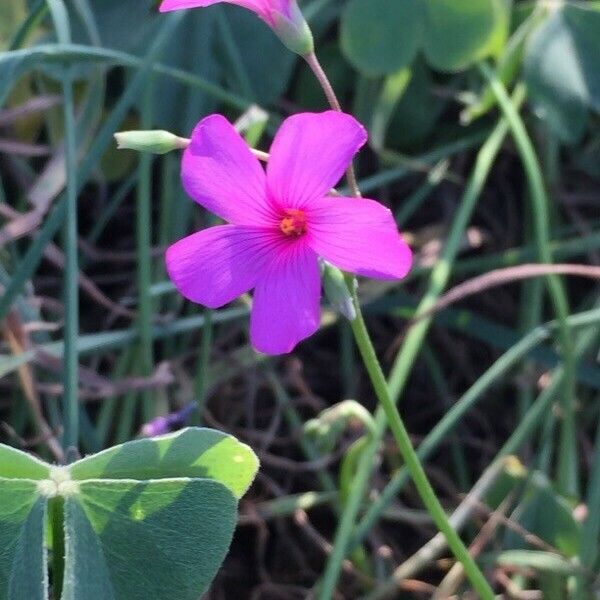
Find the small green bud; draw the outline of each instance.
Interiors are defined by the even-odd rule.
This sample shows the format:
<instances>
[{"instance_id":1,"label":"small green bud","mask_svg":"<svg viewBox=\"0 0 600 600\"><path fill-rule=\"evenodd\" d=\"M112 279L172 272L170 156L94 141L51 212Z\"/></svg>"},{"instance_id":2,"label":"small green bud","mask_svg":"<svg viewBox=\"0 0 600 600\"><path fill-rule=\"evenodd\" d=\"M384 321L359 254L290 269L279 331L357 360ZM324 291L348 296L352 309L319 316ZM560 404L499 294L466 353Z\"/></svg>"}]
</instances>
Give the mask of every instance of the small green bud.
<instances>
[{"instance_id":1,"label":"small green bud","mask_svg":"<svg viewBox=\"0 0 600 600\"><path fill-rule=\"evenodd\" d=\"M160 130L128 131L115 133L114 136L116 140L118 149L127 149L156 154L164 154L174 150L186 149L191 140L179 137L167 131Z\"/></svg>"},{"instance_id":2,"label":"small green bud","mask_svg":"<svg viewBox=\"0 0 600 600\"><path fill-rule=\"evenodd\" d=\"M351 321L356 318L356 311L350 290L349 290L345 280L344 275L340 270L325 261L322 262L323 285L325 293L332 307Z\"/></svg>"},{"instance_id":3,"label":"small green bud","mask_svg":"<svg viewBox=\"0 0 600 600\"><path fill-rule=\"evenodd\" d=\"M272 26L274 31L286 47L292 51L302 56L306 56L314 51L314 43L312 33L295 0L290 3L288 15L276 10L271 11Z\"/></svg>"}]
</instances>

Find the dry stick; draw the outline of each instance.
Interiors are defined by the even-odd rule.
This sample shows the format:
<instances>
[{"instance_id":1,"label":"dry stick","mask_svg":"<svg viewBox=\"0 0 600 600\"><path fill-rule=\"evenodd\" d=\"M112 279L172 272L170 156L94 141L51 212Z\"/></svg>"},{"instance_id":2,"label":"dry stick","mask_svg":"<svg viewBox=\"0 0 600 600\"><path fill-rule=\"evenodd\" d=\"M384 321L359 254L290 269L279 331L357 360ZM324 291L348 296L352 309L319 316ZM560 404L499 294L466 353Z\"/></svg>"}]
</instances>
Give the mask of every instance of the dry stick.
<instances>
[{"instance_id":1,"label":"dry stick","mask_svg":"<svg viewBox=\"0 0 600 600\"><path fill-rule=\"evenodd\" d=\"M58 462L62 462L64 458L64 452L52 429L45 419L38 394L36 388L33 375L29 365L25 364L18 368L18 375L22 385L25 397L30 408L34 422L39 432L40 437ZM9 346L14 354L19 354L25 351L28 345L28 339L16 313L11 311L8 314L5 321L4 333Z\"/></svg>"},{"instance_id":2,"label":"dry stick","mask_svg":"<svg viewBox=\"0 0 600 600\"><path fill-rule=\"evenodd\" d=\"M0 110L0 127L4 127L13 124L20 119L38 112L43 112L61 103L61 97L57 95L49 95L47 96L40 96L32 98L13 108L4 109Z\"/></svg>"},{"instance_id":3,"label":"dry stick","mask_svg":"<svg viewBox=\"0 0 600 600\"><path fill-rule=\"evenodd\" d=\"M510 283L531 278L550 275L566 275L579 276L592 279L600 279L600 267L575 264L543 264L533 263L494 270L477 277L471 279L456 286L443 295L432 307L408 323L408 327L412 327L421 320L429 317L456 302L489 289Z\"/></svg>"}]
</instances>

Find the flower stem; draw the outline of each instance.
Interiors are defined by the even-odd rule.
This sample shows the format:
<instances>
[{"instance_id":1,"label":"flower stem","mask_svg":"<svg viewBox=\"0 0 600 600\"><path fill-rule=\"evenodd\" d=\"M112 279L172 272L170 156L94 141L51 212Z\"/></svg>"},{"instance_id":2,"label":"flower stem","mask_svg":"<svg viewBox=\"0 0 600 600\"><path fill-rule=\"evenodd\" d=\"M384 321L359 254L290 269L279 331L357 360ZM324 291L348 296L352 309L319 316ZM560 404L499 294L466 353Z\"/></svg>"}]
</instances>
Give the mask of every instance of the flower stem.
<instances>
[{"instance_id":1,"label":"flower stem","mask_svg":"<svg viewBox=\"0 0 600 600\"><path fill-rule=\"evenodd\" d=\"M565 373L562 400L562 425L559 445L557 483L560 491L565 495L578 496L577 467L578 463L574 400L576 395L576 380L575 375L577 363L574 341L567 322L570 311L566 288L561 278L557 275L549 275L546 279L547 287L556 317L559 323L558 338L561 347ZM517 108L511 100L503 84L493 70L484 62L479 65L482 73L486 79L511 130L515 144L523 165L528 185L530 199L532 203L533 225L536 246L539 262L549 264L554 262L550 248L551 237L550 224L550 202L535 149Z\"/></svg>"},{"instance_id":2,"label":"flower stem","mask_svg":"<svg viewBox=\"0 0 600 600\"><path fill-rule=\"evenodd\" d=\"M339 112L343 112L341 106L333 88L315 53L313 52L304 56L304 58L316 77L332 109ZM346 173L348 184L352 193L356 197L361 197L353 165L351 164Z\"/></svg>"},{"instance_id":3,"label":"flower stem","mask_svg":"<svg viewBox=\"0 0 600 600\"><path fill-rule=\"evenodd\" d=\"M77 448L79 437L79 383L78 368L79 370L77 343L79 323L78 275L77 202L75 118L72 73L68 67L63 76L62 83L65 132L66 206L64 234L65 269L64 286L65 321L64 332L64 360L63 383L64 389L62 402L63 416L63 449Z\"/></svg>"},{"instance_id":4,"label":"flower stem","mask_svg":"<svg viewBox=\"0 0 600 600\"><path fill-rule=\"evenodd\" d=\"M408 432L392 397L365 324L357 294L353 276L347 275L346 280L352 295L357 317L350 324L364 364L379 402L403 459L425 507L441 533L445 536L450 549L463 566L466 575L482 600L494 600L494 594L485 577L477 565L459 536L452 526L444 509L437 498L410 440ZM315 52L304 57L320 84L332 108L341 112L341 107L331 84L317 58ZM337 571L326 570L319 593L319 599L326 600L332 597L337 577ZM360 197L360 192L352 165L347 172L348 183L354 195ZM345 548L334 548L334 552L345 552Z\"/></svg>"},{"instance_id":5,"label":"flower stem","mask_svg":"<svg viewBox=\"0 0 600 600\"><path fill-rule=\"evenodd\" d=\"M354 292L354 301L357 312L357 316L351 324L355 339L372 384L408 471L427 510L439 530L445 537L450 549L463 566L465 573L482 600L493 600L495 596L487 581L457 533L452 526L444 509L438 500L412 444L406 427L393 400L370 338L361 312L358 298Z\"/></svg>"},{"instance_id":6,"label":"flower stem","mask_svg":"<svg viewBox=\"0 0 600 600\"><path fill-rule=\"evenodd\" d=\"M140 342L138 357L142 376L147 377L151 375L154 363L152 331L153 306L150 291L152 280L152 258L151 254L152 240L152 209L151 205L152 185L152 156L148 153L142 153L139 160L138 171L138 181L136 203L136 251L138 259L137 265L138 303L138 317L137 324ZM148 128L151 124L152 113L153 91L152 78L150 78L142 102L142 128ZM151 389L141 392L143 420L149 423L155 416L155 396Z\"/></svg>"}]
</instances>

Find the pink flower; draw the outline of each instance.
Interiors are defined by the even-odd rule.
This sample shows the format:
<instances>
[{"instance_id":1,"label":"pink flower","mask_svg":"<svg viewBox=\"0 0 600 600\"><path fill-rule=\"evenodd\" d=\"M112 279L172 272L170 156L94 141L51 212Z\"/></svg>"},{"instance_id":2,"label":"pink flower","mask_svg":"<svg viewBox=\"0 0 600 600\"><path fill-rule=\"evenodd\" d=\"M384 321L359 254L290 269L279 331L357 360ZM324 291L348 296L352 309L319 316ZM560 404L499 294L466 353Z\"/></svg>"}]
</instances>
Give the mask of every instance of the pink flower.
<instances>
[{"instance_id":1,"label":"pink flower","mask_svg":"<svg viewBox=\"0 0 600 600\"><path fill-rule=\"evenodd\" d=\"M283 42L287 46L293 51L303 55L309 54L313 49L312 34L298 7L296 0L163 0L159 10L163 12L184 9L207 7L221 2L238 5L254 12L273 29Z\"/></svg>"},{"instance_id":2,"label":"pink flower","mask_svg":"<svg viewBox=\"0 0 600 600\"><path fill-rule=\"evenodd\" d=\"M196 126L182 160L182 183L188 194L200 204L229 223L200 231L172 245L166 253L167 270L179 291L191 301L213 308L221 307L245 292L255 289L250 328L252 345L258 350L270 354L286 353L318 329L320 320L320 277L318 256L343 270L373 278L394 279L405 277L411 266L411 251L401 239L390 211L373 200L326 196L343 175L354 155L368 138L364 128L349 114L330 112L297 114L285 120L273 141L266 173L245 142L224 117L217 115L208 116Z\"/></svg>"}]
</instances>

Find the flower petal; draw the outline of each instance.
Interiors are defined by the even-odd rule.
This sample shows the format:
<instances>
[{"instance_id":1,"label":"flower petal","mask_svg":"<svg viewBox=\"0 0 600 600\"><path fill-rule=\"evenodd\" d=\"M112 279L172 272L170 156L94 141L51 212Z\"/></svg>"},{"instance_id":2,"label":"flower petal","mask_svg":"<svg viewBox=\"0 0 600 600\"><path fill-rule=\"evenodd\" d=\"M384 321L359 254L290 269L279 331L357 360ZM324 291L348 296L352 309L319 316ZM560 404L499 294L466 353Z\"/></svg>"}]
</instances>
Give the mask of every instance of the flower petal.
<instances>
[{"instance_id":1,"label":"flower petal","mask_svg":"<svg viewBox=\"0 0 600 600\"><path fill-rule=\"evenodd\" d=\"M181 169L183 186L188 194L201 205L225 220L235 224L248 225L270 225L276 217L266 194L265 174L257 158L253 156L247 144L223 116L215 114L205 118L197 125L192 134L191 143L184 152Z\"/></svg>"},{"instance_id":2,"label":"flower petal","mask_svg":"<svg viewBox=\"0 0 600 600\"><path fill-rule=\"evenodd\" d=\"M301 208L309 202L324 196L337 184L350 163L354 155L366 141L367 133L360 123L350 115L332 111L320 113L301 113L286 119L276 135L271 148L271 153L267 168L267 186L272 200L284 208Z\"/></svg>"},{"instance_id":3,"label":"flower petal","mask_svg":"<svg viewBox=\"0 0 600 600\"><path fill-rule=\"evenodd\" d=\"M277 13L289 18L291 11L291 0L163 0L159 8L160 12L165 12L184 9L198 8L207 7L219 3L225 3L237 5L255 12L262 20L272 27L276 26L275 25L273 13Z\"/></svg>"},{"instance_id":4,"label":"flower petal","mask_svg":"<svg viewBox=\"0 0 600 600\"><path fill-rule=\"evenodd\" d=\"M259 281L255 289L251 320L251 344L259 351L269 354L281 354L291 352L298 342L313 334L318 329L320 322L320 276L317 258L313 251L300 241L289 245L271 265L267 272Z\"/></svg>"},{"instance_id":5,"label":"flower petal","mask_svg":"<svg viewBox=\"0 0 600 600\"><path fill-rule=\"evenodd\" d=\"M209 228L186 237L169 247L166 254L166 263L168 274L181 294L191 301L213 308L221 307L255 286L259 278L277 255L278 248L285 243L279 233L253 227L225 225Z\"/></svg>"},{"instance_id":6,"label":"flower petal","mask_svg":"<svg viewBox=\"0 0 600 600\"><path fill-rule=\"evenodd\" d=\"M163 0L159 8L160 12L165 12L184 9L199 8L211 6L211 5L223 2L233 4L252 10L263 17L265 13L265 9L268 4L268 0Z\"/></svg>"},{"instance_id":7,"label":"flower petal","mask_svg":"<svg viewBox=\"0 0 600 600\"><path fill-rule=\"evenodd\" d=\"M308 244L317 254L341 269L369 277L384 279L402 278L409 272L412 262L412 254L410 248L401 238L391 212L381 204L372 200L351 198L337 198L325 197L311 204L306 210L308 225Z\"/></svg>"}]
</instances>

